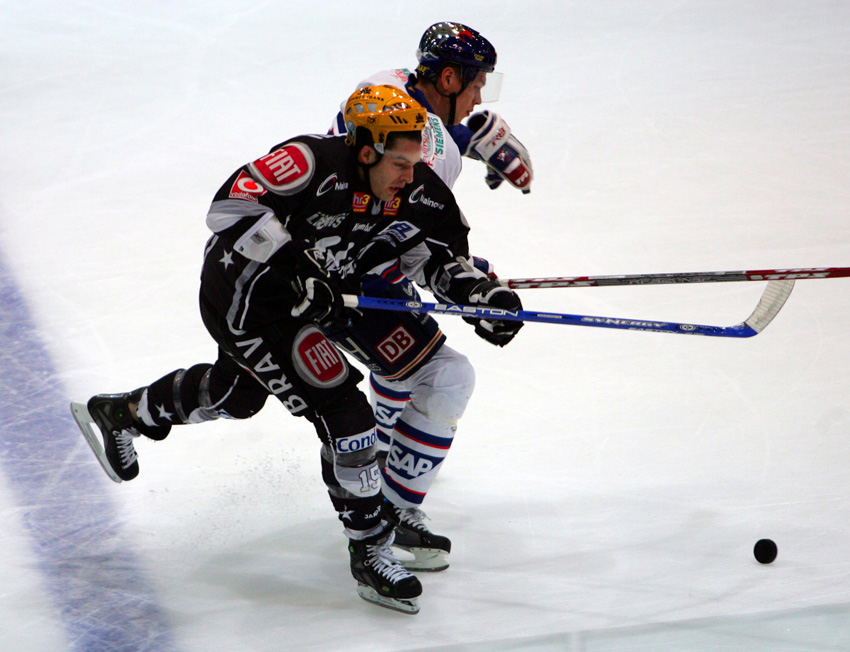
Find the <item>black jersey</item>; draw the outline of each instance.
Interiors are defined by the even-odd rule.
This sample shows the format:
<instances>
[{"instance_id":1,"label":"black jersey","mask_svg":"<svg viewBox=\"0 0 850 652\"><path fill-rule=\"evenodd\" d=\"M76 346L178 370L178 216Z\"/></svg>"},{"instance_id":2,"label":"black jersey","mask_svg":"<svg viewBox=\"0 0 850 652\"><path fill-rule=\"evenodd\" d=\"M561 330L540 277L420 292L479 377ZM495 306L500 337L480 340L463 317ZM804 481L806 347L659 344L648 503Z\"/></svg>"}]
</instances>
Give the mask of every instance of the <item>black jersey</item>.
<instances>
[{"instance_id":1,"label":"black jersey","mask_svg":"<svg viewBox=\"0 0 850 652\"><path fill-rule=\"evenodd\" d=\"M404 187L391 201L378 200L359 174L353 150L345 144L345 137L301 136L277 145L270 153L235 171L216 194L206 220L214 234L207 244L202 275L202 295L213 308L226 317L231 328L241 330L268 324L288 315L295 298L291 282L295 271L295 251L305 251L348 291L358 292L361 279L375 268L404 256L417 261L419 283L425 285L436 269L468 253L467 236L469 228L449 188L424 164L415 165L413 182ZM239 253L251 239L262 240L262 226L276 218L293 241L280 247L265 261L262 256L247 257Z\"/></svg>"}]
</instances>

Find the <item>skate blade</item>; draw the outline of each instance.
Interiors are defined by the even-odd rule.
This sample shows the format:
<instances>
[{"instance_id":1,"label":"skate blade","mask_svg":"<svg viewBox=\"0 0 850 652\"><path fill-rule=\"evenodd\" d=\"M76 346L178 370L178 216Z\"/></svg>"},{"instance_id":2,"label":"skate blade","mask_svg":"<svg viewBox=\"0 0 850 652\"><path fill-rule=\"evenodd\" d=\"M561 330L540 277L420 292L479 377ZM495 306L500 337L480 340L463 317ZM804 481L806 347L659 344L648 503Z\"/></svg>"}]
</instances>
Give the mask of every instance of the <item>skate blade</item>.
<instances>
[{"instance_id":1,"label":"skate blade","mask_svg":"<svg viewBox=\"0 0 850 652\"><path fill-rule=\"evenodd\" d=\"M436 572L445 570L449 567L448 556L448 552L439 549L411 547L403 546L393 546L414 556L412 559L406 555L398 555L400 563L405 569L413 571Z\"/></svg>"},{"instance_id":2,"label":"skate blade","mask_svg":"<svg viewBox=\"0 0 850 652\"><path fill-rule=\"evenodd\" d=\"M99 431L95 431L95 426L94 421L89 413L86 405L81 403L72 402L70 405L72 415L90 447L104 470L111 480L120 484L122 480L114 471L108 461L102 443L102 437Z\"/></svg>"},{"instance_id":3,"label":"skate blade","mask_svg":"<svg viewBox=\"0 0 850 652\"><path fill-rule=\"evenodd\" d=\"M406 599L392 598L380 595L372 587L358 582L357 592L360 597L367 601L389 609L413 615L417 614L420 609L417 598L410 598Z\"/></svg>"}]
</instances>

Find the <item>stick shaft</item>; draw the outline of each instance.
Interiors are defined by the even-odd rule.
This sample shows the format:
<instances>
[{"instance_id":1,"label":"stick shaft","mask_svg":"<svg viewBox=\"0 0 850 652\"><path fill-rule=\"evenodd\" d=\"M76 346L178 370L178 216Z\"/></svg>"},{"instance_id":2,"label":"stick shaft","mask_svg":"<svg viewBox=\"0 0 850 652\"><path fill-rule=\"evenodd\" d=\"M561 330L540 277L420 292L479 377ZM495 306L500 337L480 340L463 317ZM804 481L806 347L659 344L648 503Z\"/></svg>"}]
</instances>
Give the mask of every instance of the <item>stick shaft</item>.
<instances>
[{"instance_id":1,"label":"stick shaft","mask_svg":"<svg viewBox=\"0 0 850 652\"><path fill-rule=\"evenodd\" d=\"M850 267L777 269L730 271L647 274L604 276L551 277L510 279L501 281L508 287L515 289L554 288L559 287L590 287L636 285L705 283L714 282L793 280L803 280L850 277Z\"/></svg>"},{"instance_id":2,"label":"stick shaft","mask_svg":"<svg viewBox=\"0 0 850 652\"><path fill-rule=\"evenodd\" d=\"M634 330L740 338L751 337L762 331L777 314L789 296L794 284L793 279L769 282L754 312L742 323L725 327L686 323L579 315L525 310L511 311L483 306L431 303L349 295L343 295L346 307L408 312L433 313L488 319L547 323L627 330Z\"/></svg>"}]
</instances>

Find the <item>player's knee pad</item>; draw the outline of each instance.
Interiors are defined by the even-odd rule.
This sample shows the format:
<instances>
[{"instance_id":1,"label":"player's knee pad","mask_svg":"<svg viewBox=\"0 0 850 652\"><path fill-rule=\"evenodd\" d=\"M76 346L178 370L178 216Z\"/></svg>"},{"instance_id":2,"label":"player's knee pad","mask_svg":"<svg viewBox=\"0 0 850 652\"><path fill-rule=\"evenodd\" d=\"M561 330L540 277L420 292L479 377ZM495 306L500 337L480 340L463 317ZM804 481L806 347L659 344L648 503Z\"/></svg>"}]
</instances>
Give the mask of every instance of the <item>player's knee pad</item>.
<instances>
[{"instance_id":1,"label":"player's knee pad","mask_svg":"<svg viewBox=\"0 0 850 652\"><path fill-rule=\"evenodd\" d=\"M396 382L390 382L375 374L370 375L370 400L376 423L376 429L379 450L388 450L392 435L392 431L399 416L410 400L410 393L404 384Z\"/></svg>"},{"instance_id":2,"label":"player's knee pad","mask_svg":"<svg viewBox=\"0 0 850 652\"><path fill-rule=\"evenodd\" d=\"M214 414L218 417L237 419L244 419L251 418L263 408L269 395L266 389L246 374L232 376L228 374L219 374L216 367L204 374L199 388L200 408L206 414Z\"/></svg>"},{"instance_id":3,"label":"player's knee pad","mask_svg":"<svg viewBox=\"0 0 850 652\"><path fill-rule=\"evenodd\" d=\"M376 459L376 438L374 416L365 395L355 388L342 396L333 407L315 415L313 421L323 445L322 450L323 478L332 496L360 498L375 496L380 492L381 484Z\"/></svg>"},{"instance_id":4,"label":"player's knee pad","mask_svg":"<svg viewBox=\"0 0 850 652\"><path fill-rule=\"evenodd\" d=\"M475 372L469 360L463 355L447 346L443 346L407 383L411 389L411 403L413 407L431 421L451 426L455 425L462 416L471 397L475 384Z\"/></svg>"}]
</instances>

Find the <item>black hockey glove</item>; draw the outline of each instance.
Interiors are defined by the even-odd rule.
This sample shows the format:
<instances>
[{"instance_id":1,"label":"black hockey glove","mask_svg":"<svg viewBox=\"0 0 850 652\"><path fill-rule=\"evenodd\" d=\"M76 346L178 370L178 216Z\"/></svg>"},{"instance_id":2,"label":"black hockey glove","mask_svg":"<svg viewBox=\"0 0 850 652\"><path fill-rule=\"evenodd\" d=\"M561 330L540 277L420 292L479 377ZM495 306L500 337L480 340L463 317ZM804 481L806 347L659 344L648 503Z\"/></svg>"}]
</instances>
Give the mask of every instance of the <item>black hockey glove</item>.
<instances>
[{"instance_id":1,"label":"black hockey glove","mask_svg":"<svg viewBox=\"0 0 850 652\"><path fill-rule=\"evenodd\" d=\"M328 277L311 276L303 277L298 276L292 283L297 295L296 303L291 310L291 315L317 324L321 326L341 326L348 325L349 320L348 312L344 305L342 295L333 280Z\"/></svg>"},{"instance_id":2,"label":"black hockey glove","mask_svg":"<svg viewBox=\"0 0 850 652\"><path fill-rule=\"evenodd\" d=\"M522 304L516 293L495 280L487 279L479 282L473 287L469 294L469 303L513 311L522 310ZM508 344L515 336L524 324L519 321L491 320L477 319L468 321L475 324L475 333L492 344L502 347Z\"/></svg>"},{"instance_id":3,"label":"black hockey glove","mask_svg":"<svg viewBox=\"0 0 850 652\"><path fill-rule=\"evenodd\" d=\"M488 111L472 114L466 124L474 133L464 155L484 161L487 166L486 183L492 189L497 188L504 179L524 193L529 193L533 175L533 168L528 150L512 134L509 126L498 114Z\"/></svg>"}]
</instances>

